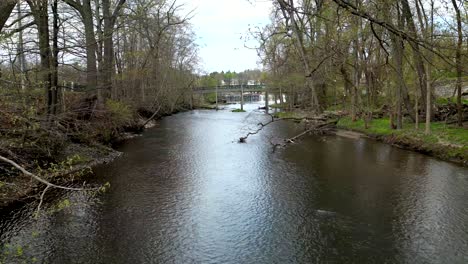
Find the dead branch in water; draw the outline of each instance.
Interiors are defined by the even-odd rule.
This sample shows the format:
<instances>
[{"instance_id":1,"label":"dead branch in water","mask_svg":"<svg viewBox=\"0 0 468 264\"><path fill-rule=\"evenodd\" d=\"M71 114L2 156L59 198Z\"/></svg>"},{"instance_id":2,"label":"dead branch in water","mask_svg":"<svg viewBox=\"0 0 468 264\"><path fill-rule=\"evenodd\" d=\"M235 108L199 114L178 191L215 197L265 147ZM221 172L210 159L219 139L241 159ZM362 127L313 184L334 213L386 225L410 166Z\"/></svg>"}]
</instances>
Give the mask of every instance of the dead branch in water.
<instances>
[{"instance_id":1,"label":"dead branch in water","mask_svg":"<svg viewBox=\"0 0 468 264\"><path fill-rule=\"evenodd\" d=\"M278 147L283 147L287 144L291 144L297 142L295 141L306 135L311 134L317 134L324 133L329 130L334 128L335 127L338 120L334 120L326 123L320 124L308 129L293 137L285 139L278 143L273 143L271 140L270 143L273 148L273 152L275 152Z\"/></svg>"},{"instance_id":2,"label":"dead branch in water","mask_svg":"<svg viewBox=\"0 0 468 264\"><path fill-rule=\"evenodd\" d=\"M314 132L322 132L335 126L338 120L334 120L329 122L325 122L328 120L324 117L313 117L309 118L304 118L301 120L312 120L315 122L323 122L318 124L291 138L285 139L283 143L272 143L270 140L270 144L273 145L274 150L279 146L283 145L287 143L294 143L294 141L307 134ZM265 127L272 123L279 121L292 120L296 121L300 119L296 118L279 118L275 119L273 115L268 114L272 119L266 123L261 123L263 122L258 123L259 128L252 132L248 132L245 136L239 138L239 143L246 143L247 138L252 135L258 134Z\"/></svg>"},{"instance_id":3,"label":"dead branch in water","mask_svg":"<svg viewBox=\"0 0 468 264\"><path fill-rule=\"evenodd\" d=\"M141 129L144 129L147 124L154 119L159 112L161 108L161 106L159 106L156 111L152 114L152 116L145 121L141 126Z\"/></svg>"},{"instance_id":4,"label":"dead branch in water","mask_svg":"<svg viewBox=\"0 0 468 264\"><path fill-rule=\"evenodd\" d=\"M268 114L271 118L272 119L268 122L264 124L261 122L256 125L261 126L258 129L253 132L249 132L245 135L247 136L241 137L239 139L239 143L246 143L246 140L249 136L257 134L266 126L274 122L279 121L282 119L277 119L275 120L274 116L270 114Z\"/></svg>"}]
</instances>

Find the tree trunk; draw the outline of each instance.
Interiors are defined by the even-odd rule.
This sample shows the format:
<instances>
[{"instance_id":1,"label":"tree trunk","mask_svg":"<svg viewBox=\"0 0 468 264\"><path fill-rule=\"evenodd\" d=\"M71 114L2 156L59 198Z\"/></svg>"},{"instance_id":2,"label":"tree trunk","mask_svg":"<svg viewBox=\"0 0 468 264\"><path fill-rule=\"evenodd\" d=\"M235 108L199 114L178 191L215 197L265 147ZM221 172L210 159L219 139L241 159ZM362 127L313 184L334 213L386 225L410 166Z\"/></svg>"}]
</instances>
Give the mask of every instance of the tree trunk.
<instances>
[{"instance_id":1,"label":"tree trunk","mask_svg":"<svg viewBox=\"0 0 468 264\"><path fill-rule=\"evenodd\" d=\"M457 96L458 126L463 128L463 120L462 97L462 76L463 72L462 57L463 32L462 29L462 20L460 10L457 4L456 0L452 0L453 5L456 13L457 25L457 32L458 36L456 54L456 64L457 80L456 84Z\"/></svg>"},{"instance_id":2,"label":"tree trunk","mask_svg":"<svg viewBox=\"0 0 468 264\"><path fill-rule=\"evenodd\" d=\"M97 45L94 29L93 20L93 15L90 0L83 0L83 8L82 17L85 30L85 36L87 63L87 77L86 77L88 89L95 91L97 88L98 77L96 57Z\"/></svg>"},{"instance_id":3,"label":"tree trunk","mask_svg":"<svg viewBox=\"0 0 468 264\"><path fill-rule=\"evenodd\" d=\"M425 105L426 95L426 73L422 53L420 49L418 44L411 41L409 43L413 50L413 59L415 64L416 70L418 76L418 80L421 93L421 97L423 98L423 102ZM411 10L408 3L408 0L402 0L402 12L407 24L410 33L415 39L419 39Z\"/></svg>"},{"instance_id":4,"label":"tree trunk","mask_svg":"<svg viewBox=\"0 0 468 264\"><path fill-rule=\"evenodd\" d=\"M87 63L86 77L87 89L94 91L97 89L97 83L98 77L96 57L97 47L97 42L95 36L93 20L93 15L92 8L90 0L83 0L82 4L76 1L72 0L64 0L66 3L78 11L81 17L84 27L85 33L86 55L86 65Z\"/></svg>"},{"instance_id":5,"label":"tree trunk","mask_svg":"<svg viewBox=\"0 0 468 264\"><path fill-rule=\"evenodd\" d=\"M11 14L14 9L15 5L16 7L17 0L1 0L0 3L0 31L1 33L4 26Z\"/></svg>"},{"instance_id":6,"label":"tree trunk","mask_svg":"<svg viewBox=\"0 0 468 264\"><path fill-rule=\"evenodd\" d=\"M111 94L112 78L113 52L113 26L111 22L110 0L102 0L103 8L103 19L104 23L103 38L103 60L102 75L100 87L98 95L98 100L100 104L104 103L106 99L110 98Z\"/></svg>"},{"instance_id":7,"label":"tree trunk","mask_svg":"<svg viewBox=\"0 0 468 264\"><path fill-rule=\"evenodd\" d=\"M397 123L397 129L402 129L402 108L401 110L402 102L402 92L405 85L403 78L403 42L398 36L392 36L392 40L394 48L394 60L396 71L395 75L396 95L396 101ZM412 112L411 108L409 112Z\"/></svg>"},{"instance_id":8,"label":"tree trunk","mask_svg":"<svg viewBox=\"0 0 468 264\"><path fill-rule=\"evenodd\" d=\"M20 71L20 75L21 89L24 91L26 88L25 84L26 65L26 57L24 51L24 42L23 37L22 22L22 18L23 14L20 3L17 5L18 27L18 31L19 29L18 36L18 43L17 47L18 59Z\"/></svg>"},{"instance_id":9,"label":"tree trunk","mask_svg":"<svg viewBox=\"0 0 468 264\"><path fill-rule=\"evenodd\" d=\"M103 16L104 26L103 35L104 41L103 39L104 53L103 57L102 78L102 83L98 95L98 100L101 104L105 102L106 99L111 98L112 88L112 78L114 71L114 48L113 33L118 14L126 1L124 0L119 0L119 1L113 13L111 13L111 7L110 0L102 0Z\"/></svg>"},{"instance_id":10,"label":"tree trunk","mask_svg":"<svg viewBox=\"0 0 468 264\"><path fill-rule=\"evenodd\" d=\"M46 97L46 113L49 119L53 112L53 102L52 81L52 77L51 56L50 38L48 14L48 6L47 1L37 1L27 0L34 18L36 24L38 29L39 46L39 50L41 62L41 77Z\"/></svg>"},{"instance_id":11,"label":"tree trunk","mask_svg":"<svg viewBox=\"0 0 468 264\"><path fill-rule=\"evenodd\" d=\"M52 100L51 105L51 111L54 116L57 113L58 107L59 88L58 79L58 56L59 56L58 37L60 28L59 23L58 4L57 0L54 0L52 5L53 17L53 34L52 41L53 45L52 49L51 64L52 73L51 82L51 96Z\"/></svg>"},{"instance_id":12,"label":"tree trunk","mask_svg":"<svg viewBox=\"0 0 468 264\"><path fill-rule=\"evenodd\" d=\"M321 106L319 105L318 96L314 86L312 77L310 76L311 72L309 62L306 56L306 50L304 45L301 31L297 22L295 18L293 1L291 0L287 3L283 0L278 0L284 15L285 19L290 20L292 25L292 29L296 38L295 43L301 59L303 66L304 71L306 78L306 88L311 91L311 96L312 105L313 109L317 112L321 112Z\"/></svg>"}]
</instances>

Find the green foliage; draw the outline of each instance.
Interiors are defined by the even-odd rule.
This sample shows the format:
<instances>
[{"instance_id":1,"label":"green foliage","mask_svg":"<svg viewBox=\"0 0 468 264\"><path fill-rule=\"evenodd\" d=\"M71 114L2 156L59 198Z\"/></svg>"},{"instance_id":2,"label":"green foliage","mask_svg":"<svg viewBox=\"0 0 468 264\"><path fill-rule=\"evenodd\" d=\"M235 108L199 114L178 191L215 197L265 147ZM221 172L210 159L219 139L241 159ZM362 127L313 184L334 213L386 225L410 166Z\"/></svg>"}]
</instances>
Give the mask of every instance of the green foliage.
<instances>
[{"instance_id":1,"label":"green foliage","mask_svg":"<svg viewBox=\"0 0 468 264\"><path fill-rule=\"evenodd\" d=\"M450 103L455 104L457 104L457 98L453 97L450 98L440 97L436 99L436 104L441 105L446 105ZM464 104L468 105L468 99L462 99L462 104Z\"/></svg>"},{"instance_id":2,"label":"green foliage","mask_svg":"<svg viewBox=\"0 0 468 264\"><path fill-rule=\"evenodd\" d=\"M217 79L213 76L207 75L209 76L202 76L199 81L198 85L202 87L210 87L215 88L218 84L219 86L219 80Z\"/></svg>"},{"instance_id":3,"label":"green foliage","mask_svg":"<svg viewBox=\"0 0 468 264\"><path fill-rule=\"evenodd\" d=\"M39 236L39 232L37 231L33 231L31 235L32 235L33 238L37 238Z\"/></svg>"},{"instance_id":4,"label":"green foliage","mask_svg":"<svg viewBox=\"0 0 468 264\"><path fill-rule=\"evenodd\" d=\"M302 119L306 116L300 114L296 112L277 112L279 113L275 113L274 116L275 118L279 118L296 119Z\"/></svg>"},{"instance_id":5,"label":"green foliage","mask_svg":"<svg viewBox=\"0 0 468 264\"><path fill-rule=\"evenodd\" d=\"M49 213L55 213L63 210L70 207L71 205L71 203L69 199L65 199L60 201L59 202L49 209Z\"/></svg>"},{"instance_id":6,"label":"green foliage","mask_svg":"<svg viewBox=\"0 0 468 264\"><path fill-rule=\"evenodd\" d=\"M216 103L216 94L214 91L213 93L209 93L204 95L204 98L206 102L212 104Z\"/></svg>"},{"instance_id":7,"label":"green foliage","mask_svg":"<svg viewBox=\"0 0 468 264\"><path fill-rule=\"evenodd\" d=\"M133 112L129 106L122 102L116 101L109 99L106 102L106 108L109 112L111 117L112 122L117 125L124 125L130 123L133 119Z\"/></svg>"},{"instance_id":8,"label":"green foliage","mask_svg":"<svg viewBox=\"0 0 468 264\"><path fill-rule=\"evenodd\" d=\"M245 110L239 109L235 109L230 112L247 112Z\"/></svg>"},{"instance_id":9,"label":"green foliage","mask_svg":"<svg viewBox=\"0 0 468 264\"><path fill-rule=\"evenodd\" d=\"M364 120L360 119L353 122L350 117L345 117L340 119L338 123L338 127L346 128L354 130L361 131L371 134L382 135L389 135L395 132L395 130L390 129L390 121L388 118L378 119L373 119L368 129L365 129L365 124Z\"/></svg>"},{"instance_id":10,"label":"green foliage","mask_svg":"<svg viewBox=\"0 0 468 264\"><path fill-rule=\"evenodd\" d=\"M98 192L103 193L107 192L111 185L110 186L110 182L107 182L99 188Z\"/></svg>"},{"instance_id":11,"label":"green foliage","mask_svg":"<svg viewBox=\"0 0 468 264\"><path fill-rule=\"evenodd\" d=\"M22 246L17 246L16 249L16 256L18 256L18 257L23 255L24 251Z\"/></svg>"},{"instance_id":12,"label":"green foliage","mask_svg":"<svg viewBox=\"0 0 468 264\"><path fill-rule=\"evenodd\" d=\"M42 175L46 178L52 175L57 176L66 172L69 172L73 170L73 166L80 164L86 163L90 161L90 158L82 156L76 153L74 156L68 157L64 160L60 162L56 163L47 163L44 165L45 169L41 166L37 166L37 174ZM73 173L79 177L84 175L90 172L90 168L82 169Z\"/></svg>"}]
</instances>

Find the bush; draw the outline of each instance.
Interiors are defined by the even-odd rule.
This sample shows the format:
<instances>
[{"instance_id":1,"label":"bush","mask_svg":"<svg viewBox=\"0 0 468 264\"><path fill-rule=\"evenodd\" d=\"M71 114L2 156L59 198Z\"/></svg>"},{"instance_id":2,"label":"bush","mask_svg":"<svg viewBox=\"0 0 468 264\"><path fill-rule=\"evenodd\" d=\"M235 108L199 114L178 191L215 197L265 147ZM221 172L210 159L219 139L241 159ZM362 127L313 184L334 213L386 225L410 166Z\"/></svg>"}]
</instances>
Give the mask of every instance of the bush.
<instances>
[{"instance_id":1,"label":"bush","mask_svg":"<svg viewBox=\"0 0 468 264\"><path fill-rule=\"evenodd\" d=\"M111 121L114 125L115 126L124 126L130 124L133 120L133 112L128 105L125 104L121 102L108 99L105 106L107 111L109 112Z\"/></svg>"}]
</instances>

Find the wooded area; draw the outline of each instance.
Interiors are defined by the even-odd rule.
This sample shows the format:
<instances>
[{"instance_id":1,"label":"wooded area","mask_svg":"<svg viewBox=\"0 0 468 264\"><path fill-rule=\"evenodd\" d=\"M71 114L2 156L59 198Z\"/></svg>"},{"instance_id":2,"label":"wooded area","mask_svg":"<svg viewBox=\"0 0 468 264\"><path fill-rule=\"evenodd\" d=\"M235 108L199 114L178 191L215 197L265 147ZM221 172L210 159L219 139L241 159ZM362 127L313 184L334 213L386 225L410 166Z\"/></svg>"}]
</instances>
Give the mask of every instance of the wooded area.
<instances>
[{"instance_id":1,"label":"wooded area","mask_svg":"<svg viewBox=\"0 0 468 264\"><path fill-rule=\"evenodd\" d=\"M192 107L191 88L196 78L195 72L198 60L194 33L189 22L192 12L176 1L135 0L8 0L0 3L0 156L13 161L34 172L39 168L50 169L53 164L89 163L89 160L103 158L109 150L104 149L98 144L108 144L125 137L125 131L138 130L149 123L149 119ZM19 172L0 165L1 182L10 180L4 178ZM47 179L50 175L38 175Z\"/></svg>"},{"instance_id":2,"label":"wooded area","mask_svg":"<svg viewBox=\"0 0 468 264\"><path fill-rule=\"evenodd\" d=\"M183 10L183 6L173 1L135 0L70 0L58 1L35 0L19 1L2 1L0 8L1 51L0 78L0 120L3 133L23 133L26 138L22 144L38 136L36 132L45 130L49 132L57 130L67 136L84 129L78 121L84 121L83 126L98 119L97 124L108 123L109 127L98 133L105 138L114 128L131 123L134 112L151 116L155 110L162 108L161 112L171 113L179 107L190 104L190 87L195 79L194 71L198 59L194 42L194 35L188 22L191 13ZM12 127L18 128L13 132Z\"/></svg>"},{"instance_id":3,"label":"wooded area","mask_svg":"<svg viewBox=\"0 0 468 264\"><path fill-rule=\"evenodd\" d=\"M389 117L393 128L401 129L406 118L413 122L417 129L422 120L426 121L425 132L430 134L430 122L436 120L456 123L461 127L466 118L467 107L462 98L464 77L467 73L468 56L467 11L468 6L465 1L403 0L386 1L338 0L329 1L317 0L294 1L290 0L276 0L274 4L271 24L264 28L251 29L251 33L261 42L259 53L269 74L267 84L278 93L286 93L289 99L288 109L298 106L320 113L326 110L346 110L354 121L361 117L367 124L375 114ZM441 100L435 91L442 83L450 83L454 93L443 105L436 100Z\"/></svg>"}]
</instances>

